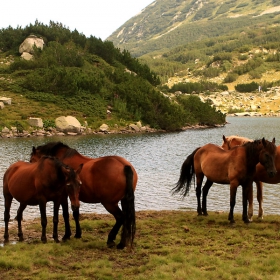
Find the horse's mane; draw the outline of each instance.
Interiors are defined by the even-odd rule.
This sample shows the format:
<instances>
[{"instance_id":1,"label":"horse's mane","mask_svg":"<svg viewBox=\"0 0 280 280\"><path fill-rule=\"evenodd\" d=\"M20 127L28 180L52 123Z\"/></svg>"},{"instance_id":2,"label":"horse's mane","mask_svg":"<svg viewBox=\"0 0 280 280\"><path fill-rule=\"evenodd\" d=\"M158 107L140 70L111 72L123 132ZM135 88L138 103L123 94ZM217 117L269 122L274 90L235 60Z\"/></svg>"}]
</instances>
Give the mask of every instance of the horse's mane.
<instances>
[{"instance_id":1,"label":"horse's mane","mask_svg":"<svg viewBox=\"0 0 280 280\"><path fill-rule=\"evenodd\" d=\"M71 148L67 145L59 141L57 142L50 142L48 143L37 147L36 150L38 150L41 154L49 156L56 156L57 152L62 148L63 148L67 151L66 152L64 155L65 159L66 157L70 157L78 153L76 150Z\"/></svg>"},{"instance_id":2,"label":"horse's mane","mask_svg":"<svg viewBox=\"0 0 280 280\"><path fill-rule=\"evenodd\" d=\"M75 173L73 169L64 163L62 162L57 158L53 156L43 155L39 161L39 165L38 166L39 170L43 170L44 166L44 161L47 159L52 160L54 163L54 167L57 173L57 177L59 181L63 181L65 180L65 176L62 170L62 166L70 171L68 175L69 175L71 181L73 181L75 177Z\"/></svg>"}]
</instances>

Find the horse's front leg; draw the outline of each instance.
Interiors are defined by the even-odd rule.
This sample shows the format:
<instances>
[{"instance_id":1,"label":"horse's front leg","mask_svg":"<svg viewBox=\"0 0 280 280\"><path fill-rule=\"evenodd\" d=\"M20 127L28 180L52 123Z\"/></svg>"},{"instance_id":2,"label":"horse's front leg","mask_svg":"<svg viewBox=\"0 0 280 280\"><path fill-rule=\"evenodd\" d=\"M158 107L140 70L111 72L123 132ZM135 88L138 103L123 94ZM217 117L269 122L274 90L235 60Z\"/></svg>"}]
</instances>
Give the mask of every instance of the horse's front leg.
<instances>
[{"instance_id":1,"label":"horse's front leg","mask_svg":"<svg viewBox=\"0 0 280 280\"><path fill-rule=\"evenodd\" d=\"M10 211L11 205L13 198L10 194L4 194L5 204L4 218L5 226L4 238L4 242L9 242L9 235L8 226L10 218Z\"/></svg>"},{"instance_id":2,"label":"horse's front leg","mask_svg":"<svg viewBox=\"0 0 280 280\"><path fill-rule=\"evenodd\" d=\"M248 210L248 217L249 221L253 221L253 184L252 184L250 185L249 185L247 193L248 193L248 201L249 205Z\"/></svg>"},{"instance_id":3,"label":"horse's front leg","mask_svg":"<svg viewBox=\"0 0 280 280\"><path fill-rule=\"evenodd\" d=\"M74 211L73 210L73 215L75 222L76 228L76 232L74 237L77 238L81 238L82 233L79 221L79 209L78 209Z\"/></svg>"},{"instance_id":4,"label":"horse's front leg","mask_svg":"<svg viewBox=\"0 0 280 280\"><path fill-rule=\"evenodd\" d=\"M257 181L259 182L256 182L257 192L257 199L259 204L259 208L258 217L259 219L263 219L263 215L264 213L262 205L263 201L263 183L261 181Z\"/></svg>"},{"instance_id":5,"label":"horse's front leg","mask_svg":"<svg viewBox=\"0 0 280 280\"><path fill-rule=\"evenodd\" d=\"M41 217L41 221L42 231L41 240L44 244L45 243L47 242L46 231L47 222L46 209L46 202L44 201L42 202L40 202L39 205Z\"/></svg>"},{"instance_id":6,"label":"horse's front leg","mask_svg":"<svg viewBox=\"0 0 280 280\"><path fill-rule=\"evenodd\" d=\"M207 210L207 197L209 190L211 187L213 183L212 181L209 181L208 178L203 188L202 206L202 209L203 215L207 216L208 215Z\"/></svg>"},{"instance_id":7,"label":"horse's front leg","mask_svg":"<svg viewBox=\"0 0 280 280\"><path fill-rule=\"evenodd\" d=\"M70 238L72 234L69 219L69 212L67 196L65 200L64 198L61 204L62 206L63 217L65 226L65 233L62 239L63 240L71 239Z\"/></svg>"},{"instance_id":8,"label":"horse's front leg","mask_svg":"<svg viewBox=\"0 0 280 280\"><path fill-rule=\"evenodd\" d=\"M59 243L58 233L58 229L59 215L58 217L60 202L56 201L54 201L53 216L53 238L56 243Z\"/></svg>"},{"instance_id":9,"label":"horse's front leg","mask_svg":"<svg viewBox=\"0 0 280 280\"><path fill-rule=\"evenodd\" d=\"M204 175L202 174L196 174L197 184L196 190L197 204L197 211L198 215L202 215L201 200L201 189Z\"/></svg>"},{"instance_id":10,"label":"horse's front leg","mask_svg":"<svg viewBox=\"0 0 280 280\"><path fill-rule=\"evenodd\" d=\"M248 217L247 207L248 203L248 193L251 187L252 187L252 183L248 184L242 185L242 197L243 211L242 218L244 222L245 223L249 223L250 221Z\"/></svg>"},{"instance_id":11,"label":"horse's front leg","mask_svg":"<svg viewBox=\"0 0 280 280\"><path fill-rule=\"evenodd\" d=\"M18 223L18 233L19 241L23 241L24 240L23 235L21 223L22 221L22 216L23 212L27 205L25 205L21 203L20 204L20 205L17 211L17 214L16 219Z\"/></svg>"},{"instance_id":12,"label":"horse's front leg","mask_svg":"<svg viewBox=\"0 0 280 280\"><path fill-rule=\"evenodd\" d=\"M230 210L229 214L228 219L230 222L231 223L235 223L234 216L234 209L236 202L236 195L238 184L235 183L234 185L233 181L230 185Z\"/></svg>"}]
</instances>

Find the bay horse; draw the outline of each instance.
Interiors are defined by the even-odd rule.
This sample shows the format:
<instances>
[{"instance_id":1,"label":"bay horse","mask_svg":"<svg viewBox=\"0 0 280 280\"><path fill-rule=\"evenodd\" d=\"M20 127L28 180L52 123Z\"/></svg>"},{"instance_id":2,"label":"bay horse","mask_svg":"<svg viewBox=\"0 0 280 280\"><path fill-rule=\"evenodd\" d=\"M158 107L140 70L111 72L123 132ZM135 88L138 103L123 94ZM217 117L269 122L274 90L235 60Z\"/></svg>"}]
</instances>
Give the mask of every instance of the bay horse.
<instances>
[{"instance_id":1,"label":"bay horse","mask_svg":"<svg viewBox=\"0 0 280 280\"><path fill-rule=\"evenodd\" d=\"M245 223L249 223L247 210L248 190L253 181L256 170L256 166L259 162L264 166L266 171L273 177L276 173L274 162L276 152L275 139L270 142L264 139L246 143L241 146L237 146L229 150L223 150L219 145L210 144L197 148L190 154L182 165L179 179L176 185L173 189L173 194L180 193L185 197L189 192L190 185L195 174L196 181L197 211L199 215L208 215L207 210L207 195L210 188L214 182L220 184L230 184L230 210L228 218L234 224L234 218L233 214L236 201L236 193L238 185L242 185L242 201L243 209L242 218ZM206 175L207 180L203 188L202 208L200 198L203 179Z\"/></svg>"},{"instance_id":2,"label":"bay horse","mask_svg":"<svg viewBox=\"0 0 280 280\"><path fill-rule=\"evenodd\" d=\"M263 212L264 214L263 207L263 181L264 183L275 184L280 183L280 146L276 146L276 150L275 165L277 173L274 177L270 177L267 173L265 169L261 164L257 164L256 169L256 173L253 179L253 180L256 184L257 192L257 198L259 205L258 218L263 218ZM248 138L239 136L229 136L227 137L223 136L223 142L222 147L224 147L224 149L230 149L238 145L241 145L247 142L251 142L252 140ZM253 214L253 184L250 189L249 194L248 201L249 199L249 208L248 212L249 218L253 219L252 218Z\"/></svg>"},{"instance_id":3,"label":"bay horse","mask_svg":"<svg viewBox=\"0 0 280 280\"><path fill-rule=\"evenodd\" d=\"M80 204L79 199L79 194L81 183L79 176L82 168L81 164L76 171L64 164L54 157L44 156L38 162L32 163L21 161L16 162L9 167L4 174L3 181L3 193L5 204L4 218L5 226L4 241L8 243L9 239L8 225L10 218L10 209L13 198L15 198L20 204L17 213L16 219L18 223L18 233L19 241L23 241L24 239L21 225L23 212L27 205L39 205L41 220L42 231L41 240L43 243L47 242L46 231L47 222L46 211L46 203L53 200L53 237L55 242L59 242L58 235L58 224L59 220L58 215L60 204L68 203L67 199L70 198L72 209L75 210L79 209ZM67 223L65 225L65 235L70 237L71 233L70 229L69 218Z\"/></svg>"},{"instance_id":4,"label":"bay horse","mask_svg":"<svg viewBox=\"0 0 280 280\"><path fill-rule=\"evenodd\" d=\"M30 162L37 161L43 155L49 155L58 157L61 161L75 169L79 164L84 163L80 176L82 183L79 197L81 202L88 203L101 203L109 213L113 215L116 221L112 229L108 234L107 245L109 247L115 246L115 239L122 225L121 239L116 248L121 249L128 245L132 246L135 234L136 225L135 218L135 202L134 193L138 179L137 174L132 164L125 159L119 156L107 156L96 158L91 158L80 154L77 150L73 149L61 142L50 142L32 149ZM76 238L81 238L81 230L79 220L79 209L72 212L76 225ZM122 211L118 205L120 201L122 209ZM69 212L66 208L62 211Z\"/></svg>"}]
</instances>

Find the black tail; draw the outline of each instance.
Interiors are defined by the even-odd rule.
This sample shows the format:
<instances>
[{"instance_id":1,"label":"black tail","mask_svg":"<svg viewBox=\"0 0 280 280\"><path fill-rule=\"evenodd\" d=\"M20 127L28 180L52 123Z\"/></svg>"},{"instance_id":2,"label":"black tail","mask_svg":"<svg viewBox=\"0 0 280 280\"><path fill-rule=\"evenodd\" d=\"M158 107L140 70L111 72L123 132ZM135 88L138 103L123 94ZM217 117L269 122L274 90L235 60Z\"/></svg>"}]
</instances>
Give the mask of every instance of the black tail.
<instances>
[{"instance_id":1,"label":"black tail","mask_svg":"<svg viewBox=\"0 0 280 280\"><path fill-rule=\"evenodd\" d=\"M131 166L126 166L124 167L124 171L126 178L126 188L125 195L121 202L124 219L122 230L122 233L121 240L125 241L125 246L129 244L132 246L135 234L136 229L135 208L135 199L133 187L133 172Z\"/></svg>"},{"instance_id":2,"label":"black tail","mask_svg":"<svg viewBox=\"0 0 280 280\"><path fill-rule=\"evenodd\" d=\"M175 195L173 194L179 193L184 197L189 193L190 185L191 182L193 178L194 173L194 156L198 149L200 149L200 147L196 149L187 157L187 158L184 162L181 168L181 171L179 179L176 185L172 190L172 194Z\"/></svg>"}]
</instances>

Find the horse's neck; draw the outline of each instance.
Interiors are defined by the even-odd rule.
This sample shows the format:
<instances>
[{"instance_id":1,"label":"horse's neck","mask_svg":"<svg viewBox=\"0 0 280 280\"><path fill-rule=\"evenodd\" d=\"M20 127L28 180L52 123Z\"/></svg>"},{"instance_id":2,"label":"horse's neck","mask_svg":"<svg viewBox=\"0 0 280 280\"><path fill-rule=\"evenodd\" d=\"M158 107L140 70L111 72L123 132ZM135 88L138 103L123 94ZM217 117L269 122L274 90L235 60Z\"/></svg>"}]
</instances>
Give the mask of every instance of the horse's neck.
<instances>
[{"instance_id":1,"label":"horse's neck","mask_svg":"<svg viewBox=\"0 0 280 280\"><path fill-rule=\"evenodd\" d=\"M75 169L77 169L78 168L80 164L84 164L89 161L93 159L92 158L82 155L78 153L76 153L76 154L70 157L67 157L63 158L63 162L68 165Z\"/></svg>"}]
</instances>

